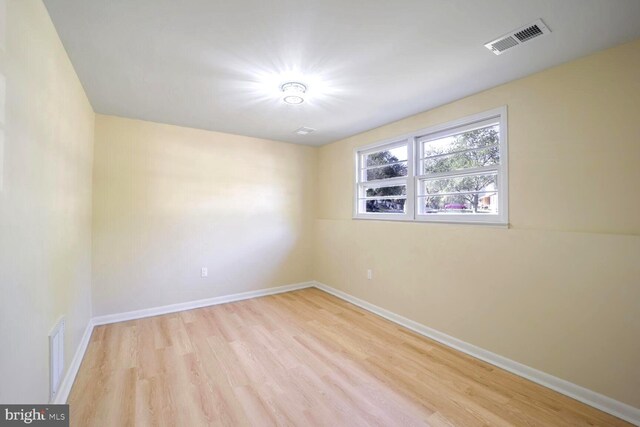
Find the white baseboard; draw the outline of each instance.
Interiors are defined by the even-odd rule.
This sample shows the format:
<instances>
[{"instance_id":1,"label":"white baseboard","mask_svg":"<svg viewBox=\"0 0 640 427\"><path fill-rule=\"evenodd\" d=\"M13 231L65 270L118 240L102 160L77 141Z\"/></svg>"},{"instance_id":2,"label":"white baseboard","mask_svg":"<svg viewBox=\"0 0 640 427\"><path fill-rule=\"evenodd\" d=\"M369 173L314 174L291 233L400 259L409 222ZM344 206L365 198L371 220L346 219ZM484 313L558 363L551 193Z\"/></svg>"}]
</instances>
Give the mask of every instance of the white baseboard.
<instances>
[{"instance_id":1,"label":"white baseboard","mask_svg":"<svg viewBox=\"0 0 640 427\"><path fill-rule=\"evenodd\" d=\"M210 298L163 306L114 314L99 316L93 318L93 322L95 326L113 323L172 313L198 308L237 301L298 290L314 286L316 282L304 282L301 283L276 287Z\"/></svg>"},{"instance_id":2,"label":"white baseboard","mask_svg":"<svg viewBox=\"0 0 640 427\"><path fill-rule=\"evenodd\" d=\"M311 287L315 286L315 282L305 282L300 283L223 296L210 298L146 309L114 314L94 317L90 320L86 328L80 343L53 402L55 404L62 404L66 403L70 392L80 367L89 343L91 335L95 326L160 315L231 302L292 291Z\"/></svg>"},{"instance_id":3,"label":"white baseboard","mask_svg":"<svg viewBox=\"0 0 640 427\"><path fill-rule=\"evenodd\" d=\"M85 329L84 333L71 362L62 381L53 401L50 403L57 404L62 404L66 403L70 392L80 367L89 343L94 326L91 319L90 319Z\"/></svg>"},{"instance_id":4,"label":"white baseboard","mask_svg":"<svg viewBox=\"0 0 640 427\"><path fill-rule=\"evenodd\" d=\"M450 347L536 383L546 387L615 416L636 425L640 426L640 409L636 408L580 386L525 365L440 332L346 293L319 282L314 282L315 287L409 329L419 334L432 339Z\"/></svg>"}]
</instances>

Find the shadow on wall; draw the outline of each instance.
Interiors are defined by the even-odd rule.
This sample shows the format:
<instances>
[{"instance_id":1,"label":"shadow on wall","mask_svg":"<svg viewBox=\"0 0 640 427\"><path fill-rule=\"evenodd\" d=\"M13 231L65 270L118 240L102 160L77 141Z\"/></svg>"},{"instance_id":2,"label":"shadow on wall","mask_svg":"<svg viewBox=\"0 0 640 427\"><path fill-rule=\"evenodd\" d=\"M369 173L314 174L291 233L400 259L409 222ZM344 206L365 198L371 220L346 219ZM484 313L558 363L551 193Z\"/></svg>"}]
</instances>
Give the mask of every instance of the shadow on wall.
<instances>
[{"instance_id":1,"label":"shadow on wall","mask_svg":"<svg viewBox=\"0 0 640 427\"><path fill-rule=\"evenodd\" d=\"M307 281L311 279L311 249L314 174L309 169L314 167L315 152L309 147L111 117L98 116L96 130L96 160L94 168L93 265L95 315L109 314ZM209 269L208 277L200 277L203 266Z\"/></svg>"}]
</instances>

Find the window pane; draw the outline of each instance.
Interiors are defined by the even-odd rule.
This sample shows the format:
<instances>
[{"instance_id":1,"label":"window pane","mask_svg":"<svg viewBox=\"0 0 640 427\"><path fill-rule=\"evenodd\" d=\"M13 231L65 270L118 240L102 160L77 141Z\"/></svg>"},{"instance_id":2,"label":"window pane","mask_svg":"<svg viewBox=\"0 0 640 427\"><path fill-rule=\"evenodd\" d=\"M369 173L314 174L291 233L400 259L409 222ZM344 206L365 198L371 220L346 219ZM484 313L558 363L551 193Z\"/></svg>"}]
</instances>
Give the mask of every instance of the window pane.
<instances>
[{"instance_id":1,"label":"window pane","mask_svg":"<svg viewBox=\"0 0 640 427\"><path fill-rule=\"evenodd\" d=\"M429 141L423 142L423 153L425 158L432 156L452 153L475 148L484 148L488 146L497 145L499 142L499 126L497 124L457 134Z\"/></svg>"},{"instance_id":2,"label":"window pane","mask_svg":"<svg viewBox=\"0 0 640 427\"><path fill-rule=\"evenodd\" d=\"M370 197L393 196L406 196L406 188L405 184L400 186L393 186L374 188L367 188L365 194L366 197Z\"/></svg>"},{"instance_id":3,"label":"window pane","mask_svg":"<svg viewBox=\"0 0 640 427\"><path fill-rule=\"evenodd\" d=\"M423 198L423 205L424 213L429 214L498 214L498 193L494 191L460 195L436 196L428 196Z\"/></svg>"},{"instance_id":4,"label":"window pane","mask_svg":"<svg viewBox=\"0 0 640 427\"><path fill-rule=\"evenodd\" d=\"M371 213L394 213L405 214L405 205L406 199L395 199L389 198L391 199L366 200L365 203L366 208L366 212Z\"/></svg>"},{"instance_id":5,"label":"window pane","mask_svg":"<svg viewBox=\"0 0 640 427\"><path fill-rule=\"evenodd\" d=\"M381 179L394 178L400 176L407 176L407 161L402 163L397 163L394 165L377 168L368 169L365 171L366 181L372 181L377 179Z\"/></svg>"},{"instance_id":6,"label":"window pane","mask_svg":"<svg viewBox=\"0 0 640 427\"><path fill-rule=\"evenodd\" d=\"M432 158L428 158L423 161L425 174L451 171L500 164L499 146L484 148Z\"/></svg>"},{"instance_id":7,"label":"window pane","mask_svg":"<svg viewBox=\"0 0 640 427\"><path fill-rule=\"evenodd\" d=\"M497 191L497 173L492 173L488 174L468 175L464 176L438 179L422 180L423 190L423 194L427 195L442 193L478 192Z\"/></svg>"},{"instance_id":8,"label":"window pane","mask_svg":"<svg viewBox=\"0 0 640 427\"><path fill-rule=\"evenodd\" d=\"M366 155L365 167L384 165L401 161L407 161L408 157L407 156L408 151L407 149L407 145L403 145L398 147L373 153Z\"/></svg>"}]
</instances>

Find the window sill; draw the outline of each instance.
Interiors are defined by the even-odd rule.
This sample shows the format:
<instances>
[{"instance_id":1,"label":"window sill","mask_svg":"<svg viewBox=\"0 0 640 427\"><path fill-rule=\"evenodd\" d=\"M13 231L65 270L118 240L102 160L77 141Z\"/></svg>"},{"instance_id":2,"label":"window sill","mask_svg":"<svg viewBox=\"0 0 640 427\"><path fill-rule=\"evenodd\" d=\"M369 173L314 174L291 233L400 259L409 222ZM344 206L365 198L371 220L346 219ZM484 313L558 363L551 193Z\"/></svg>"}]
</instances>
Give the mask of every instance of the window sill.
<instances>
[{"instance_id":1,"label":"window sill","mask_svg":"<svg viewBox=\"0 0 640 427\"><path fill-rule=\"evenodd\" d=\"M465 221L446 219L445 218L436 220L432 219L397 218L385 216L386 217L378 216L353 216L351 220L376 221L382 221L399 222L412 223L431 224L454 225L459 225L468 226L472 225L485 226L493 228L503 228L507 229L511 227L508 222L490 221Z\"/></svg>"}]
</instances>

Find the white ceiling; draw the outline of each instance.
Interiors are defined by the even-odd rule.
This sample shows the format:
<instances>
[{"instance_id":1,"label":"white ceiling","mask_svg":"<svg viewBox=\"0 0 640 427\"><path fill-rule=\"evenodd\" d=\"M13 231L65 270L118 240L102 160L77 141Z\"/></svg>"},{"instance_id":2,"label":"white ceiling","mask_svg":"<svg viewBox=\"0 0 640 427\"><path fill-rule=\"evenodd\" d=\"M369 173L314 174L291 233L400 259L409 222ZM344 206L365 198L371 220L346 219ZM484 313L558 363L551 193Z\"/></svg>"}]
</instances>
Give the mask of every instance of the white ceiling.
<instances>
[{"instance_id":1,"label":"white ceiling","mask_svg":"<svg viewBox=\"0 0 640 427\"><path fill-rule=\"evenodd\" d=\"M640 0L319 0L44 0L48 10L96 112L172 124L318 146L367 130L613 45L640 37ZM495 57L483 44L541 17L553 32ZM278 85L292 78L307 83L309 99L300 106L285 105L278 95ZM318 130L304 137L292 132L304 125Z\"/></svg>"}]
</instances>

